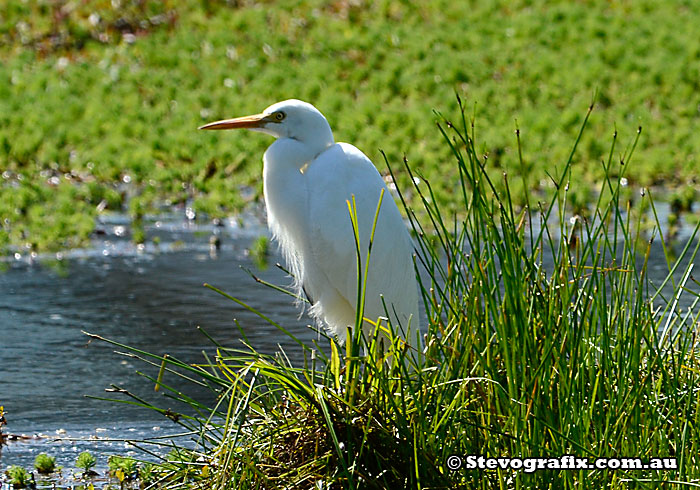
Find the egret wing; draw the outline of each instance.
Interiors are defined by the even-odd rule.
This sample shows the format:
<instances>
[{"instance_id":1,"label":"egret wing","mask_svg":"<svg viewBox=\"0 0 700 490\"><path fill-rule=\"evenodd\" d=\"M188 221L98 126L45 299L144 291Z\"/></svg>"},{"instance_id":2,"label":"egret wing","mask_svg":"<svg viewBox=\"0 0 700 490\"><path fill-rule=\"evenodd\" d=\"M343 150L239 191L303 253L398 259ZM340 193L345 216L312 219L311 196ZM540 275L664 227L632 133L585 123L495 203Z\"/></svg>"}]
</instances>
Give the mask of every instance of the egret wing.
<instances>
[{"instance_id":1,"label":"egret wing","mask_svg":"<svg viewBox=\"0 0 700 490\"><path fill-rule=\"evenodd\" d=\"M309 165L305 174L309 191L309 228L308 245L309 257L304 260L304 266L314 274L307 274L304 285L319 302L320 313L329 324L333 322L348 325L354 324L354 314L358 296L358 255L348 203L354 201L359 229L361 274L363 274L376 211L383 191L382 203L373 238L368 275L364 278L366 293L364 316L375 321L380 316L396 311L398 320L407 328L408 319L413 316L412 324L417 326L417 290L413 265L411 241L402 218L380 175L370 160L361 152L351 145L341 143L332 146Z\"/></svg>"}]
</instances>

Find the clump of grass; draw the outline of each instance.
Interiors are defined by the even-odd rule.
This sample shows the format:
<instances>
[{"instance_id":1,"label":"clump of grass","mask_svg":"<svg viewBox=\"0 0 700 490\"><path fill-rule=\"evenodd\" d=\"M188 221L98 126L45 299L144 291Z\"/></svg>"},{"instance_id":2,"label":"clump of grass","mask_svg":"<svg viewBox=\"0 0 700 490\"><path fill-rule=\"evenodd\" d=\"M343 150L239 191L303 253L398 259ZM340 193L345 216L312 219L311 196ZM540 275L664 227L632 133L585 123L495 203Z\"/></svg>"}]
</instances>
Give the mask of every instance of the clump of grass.
<instances>
[{"instance_id":1,"label":"clump of grass","mask_svg":"<svg viewBox=\"0 0 700 490\"><path fill-rule=\"evenodd\" d=\"M10 466L6 471L6 475L8 476L9 482L14 488L26 488L33 480L32 476L25 468L18 466Z\"/></svg>"},{"instance_id":2,"label":"clump of grass","mask_svg":"<svg viewBox=\"0 0 700 490\"><path fill-rule=\"evenodd\" d=\"M271 355L257 352L244 337L242 349L227 348L215 342L216 356L197 366L172 358L129 349L161 371L155 382L190 408L176 415L122 389L138 403L157 410L197 434L198 447L162 464L170 481L216 489L249 488L536 488L651 488L678 483L697 484L700 479L700 409L700 365L696 341L698 292L691 272L698 249L696 229L686 246L672 258L658 223L647 232L640 213L631 213L621 185L637 140L617 156L617 135L602 166L605 178L590 211L583 217L573 216L569 190L575 186L573 160L580 133L560 171L551 174L557 192L546 204L526 195L526 207L517 210L509 192L511 183L505 174L499 186L492 181L486 159L475 151L474 124L466 116L461 103L457 123L443 119L438 126L452 155L462 209L449 217L434 197L432 186L406 163L405 171L416 184L414 190L423 209L416 214L400 195L416 234L417 263L422 270L421 290L428 321L424 353L411 352L393 333L394 325L377 325L390 339L386 352L355 328L345 346L336 343L305 345L283 327L238 299L230 298L270 322L298 344L304 362L292 363L284 350ZM668 467L555 470L565 454L585 459L592 466L606 458L640 458L640 464L656 458ZM162 379L167 374L210 387L217 396L213 407L191 398ZM480 458L546 458L536 472L498 464L477 469ZM661 284L653 284L648 275L650 256L664 256L669 274ZM642 196L654 216L656 211L649 191ZM688 297L687 308L678 306Z\"/></svg>"},{"instance_id":3,"label":"clump of grass","mask_svg":"<svg viewBox=\"0 0 700 490\"><path fill-rule=\"evenodd\" d=\"M97 465L97 461L94 455L87 451L79 453L75 463L76 467L82 469L84 477L88 477L96 475L96 472L92 469Z\"/></svg>"},{"instance_id":4,"label":"clump of grass","mask_svg":"<svg viewBox=\"0 0 700 490\"><path fill-rule=\"evenodd\" d=\"M41 453L36 456L34 463L34 468L41 474L50 474L56 471L56 466L55 457L49 455L45 453Z\"/></svg>"}]
</instances>

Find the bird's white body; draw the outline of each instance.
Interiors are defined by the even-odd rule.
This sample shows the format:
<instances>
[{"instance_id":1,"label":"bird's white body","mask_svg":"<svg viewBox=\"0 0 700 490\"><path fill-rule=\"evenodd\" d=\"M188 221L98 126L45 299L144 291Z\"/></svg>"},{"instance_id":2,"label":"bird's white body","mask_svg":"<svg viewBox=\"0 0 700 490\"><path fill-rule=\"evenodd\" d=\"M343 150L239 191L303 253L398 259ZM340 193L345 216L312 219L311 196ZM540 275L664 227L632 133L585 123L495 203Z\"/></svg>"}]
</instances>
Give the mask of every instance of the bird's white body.
<instances>
[{"instance_id":1,"label":"bird's white body","mask_svg":"<svg viewBox=\"0 0 700 490\"><path fill-rule=\"evenodd\" d=\"M413 249L410 237L399 211L376 168L360 150L347 143L335 143L330 127L320 112L305 102L289 100L271 106L257 117L266 122L252 127L246 118L219 122L221 128L244 127L268 133L278 138L266 151L263 160L264 193L269 226L283 253L291 271L299 294L306 293L312 304L310 312L318 322L325 325L341 340L345 339L347 327L355 324L358 293L357 252L348 202L355 201L360 241L361 270L364 274L368 247L380 196L384 193L373 239L365 293L364 318L376 322L379 317L390 318L396 331L414 347L419 347L418 291L412 256ZM246 120L246 126L236 125L230 121ZM283 114L280 122L271 118ZM365 323L364 331L368 333L370 323Z\"/></svg>"}]
</instances>

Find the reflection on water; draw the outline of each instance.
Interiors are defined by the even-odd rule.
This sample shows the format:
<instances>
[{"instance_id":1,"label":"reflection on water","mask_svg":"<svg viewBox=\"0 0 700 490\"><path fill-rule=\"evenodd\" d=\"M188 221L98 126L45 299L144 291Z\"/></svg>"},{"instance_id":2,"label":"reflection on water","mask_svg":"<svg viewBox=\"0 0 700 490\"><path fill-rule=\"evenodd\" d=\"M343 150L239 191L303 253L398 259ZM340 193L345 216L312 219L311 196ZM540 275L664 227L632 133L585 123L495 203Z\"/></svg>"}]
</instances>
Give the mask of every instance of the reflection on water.
<instances>
[{"instance_id":1,"label":"reflection on water","mask_svg":"<svg viewBox=\"0 0 700 490\"><path fill-rule=\"evenodd\" d=\"M255 282L240 266L252 269L263 279L278 284L287 284L291 281L274 264L278 257L269 258L272 266L263 271L257 270L247 251L253 240L266 232L262 226L232 231L230 226L197 228L187 224L157 223L149 231L149 236L161 236L161 245L138 250L129 244L118 224L107 224L105 233L92 251L72 252L55 266L13 260L0 277L0 405L4 405L8 424L5 432L35 434L41 432L54 436L59 429L67 431L67 436L101 436L95 429L120 430L134 438L152 436L153 426L178 432L179 427L157 413L127 405L88 399L84 395L105 396L104 389L115 383L165 405L169 402L154 392L152 383L134 374L137 369L154 376L156 370L136 360L116 355L113 347L89 339L81 331L85 330L157 354L168 354L188 362L202 362L202 349L212 352L211 343L195 329L200 325L223 345L237 345L240 334L234 323L236 318L252 345L264 352L274 352L279 344L292 346L283 334L254 315L202 285L207 282L252 305L283 324L301 338L311 340L316 335L307 328L307 318L299 318L291 297L273 291ZM16 464L31 466L34 456L47 443L43 440L18 443L2 448L0 467ZM77 449L83 450L85 444L68 443L60 446L59 460L64 453L66 460L58 462L72 469ZM210 235L218 232L222 244L217 253L210 253Z\"/></svg>"}]
</instances>

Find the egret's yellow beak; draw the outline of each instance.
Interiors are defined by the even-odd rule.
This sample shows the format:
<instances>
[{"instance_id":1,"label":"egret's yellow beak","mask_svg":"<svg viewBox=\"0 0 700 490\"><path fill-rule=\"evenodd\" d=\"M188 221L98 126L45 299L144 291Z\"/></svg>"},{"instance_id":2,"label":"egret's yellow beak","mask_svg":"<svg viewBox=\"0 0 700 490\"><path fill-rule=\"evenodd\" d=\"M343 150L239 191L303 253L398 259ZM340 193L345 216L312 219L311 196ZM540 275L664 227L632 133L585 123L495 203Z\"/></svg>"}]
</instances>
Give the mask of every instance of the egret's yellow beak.
<instances>
[{"instance_id":1,"label":"egret's yellow beak","mask_svg":"<svg viewBox=\"0 0 700 490\"><path fill-rule=\"evenodd\" d=\"M238 129L245 129L258 128L269 122L270 122L269 115L265 114L258 114L254 115L246 116L231 119L227 119L209 123L199 127L198 129L205 130L215 130Z\"/></svg>"}]
</instances>

